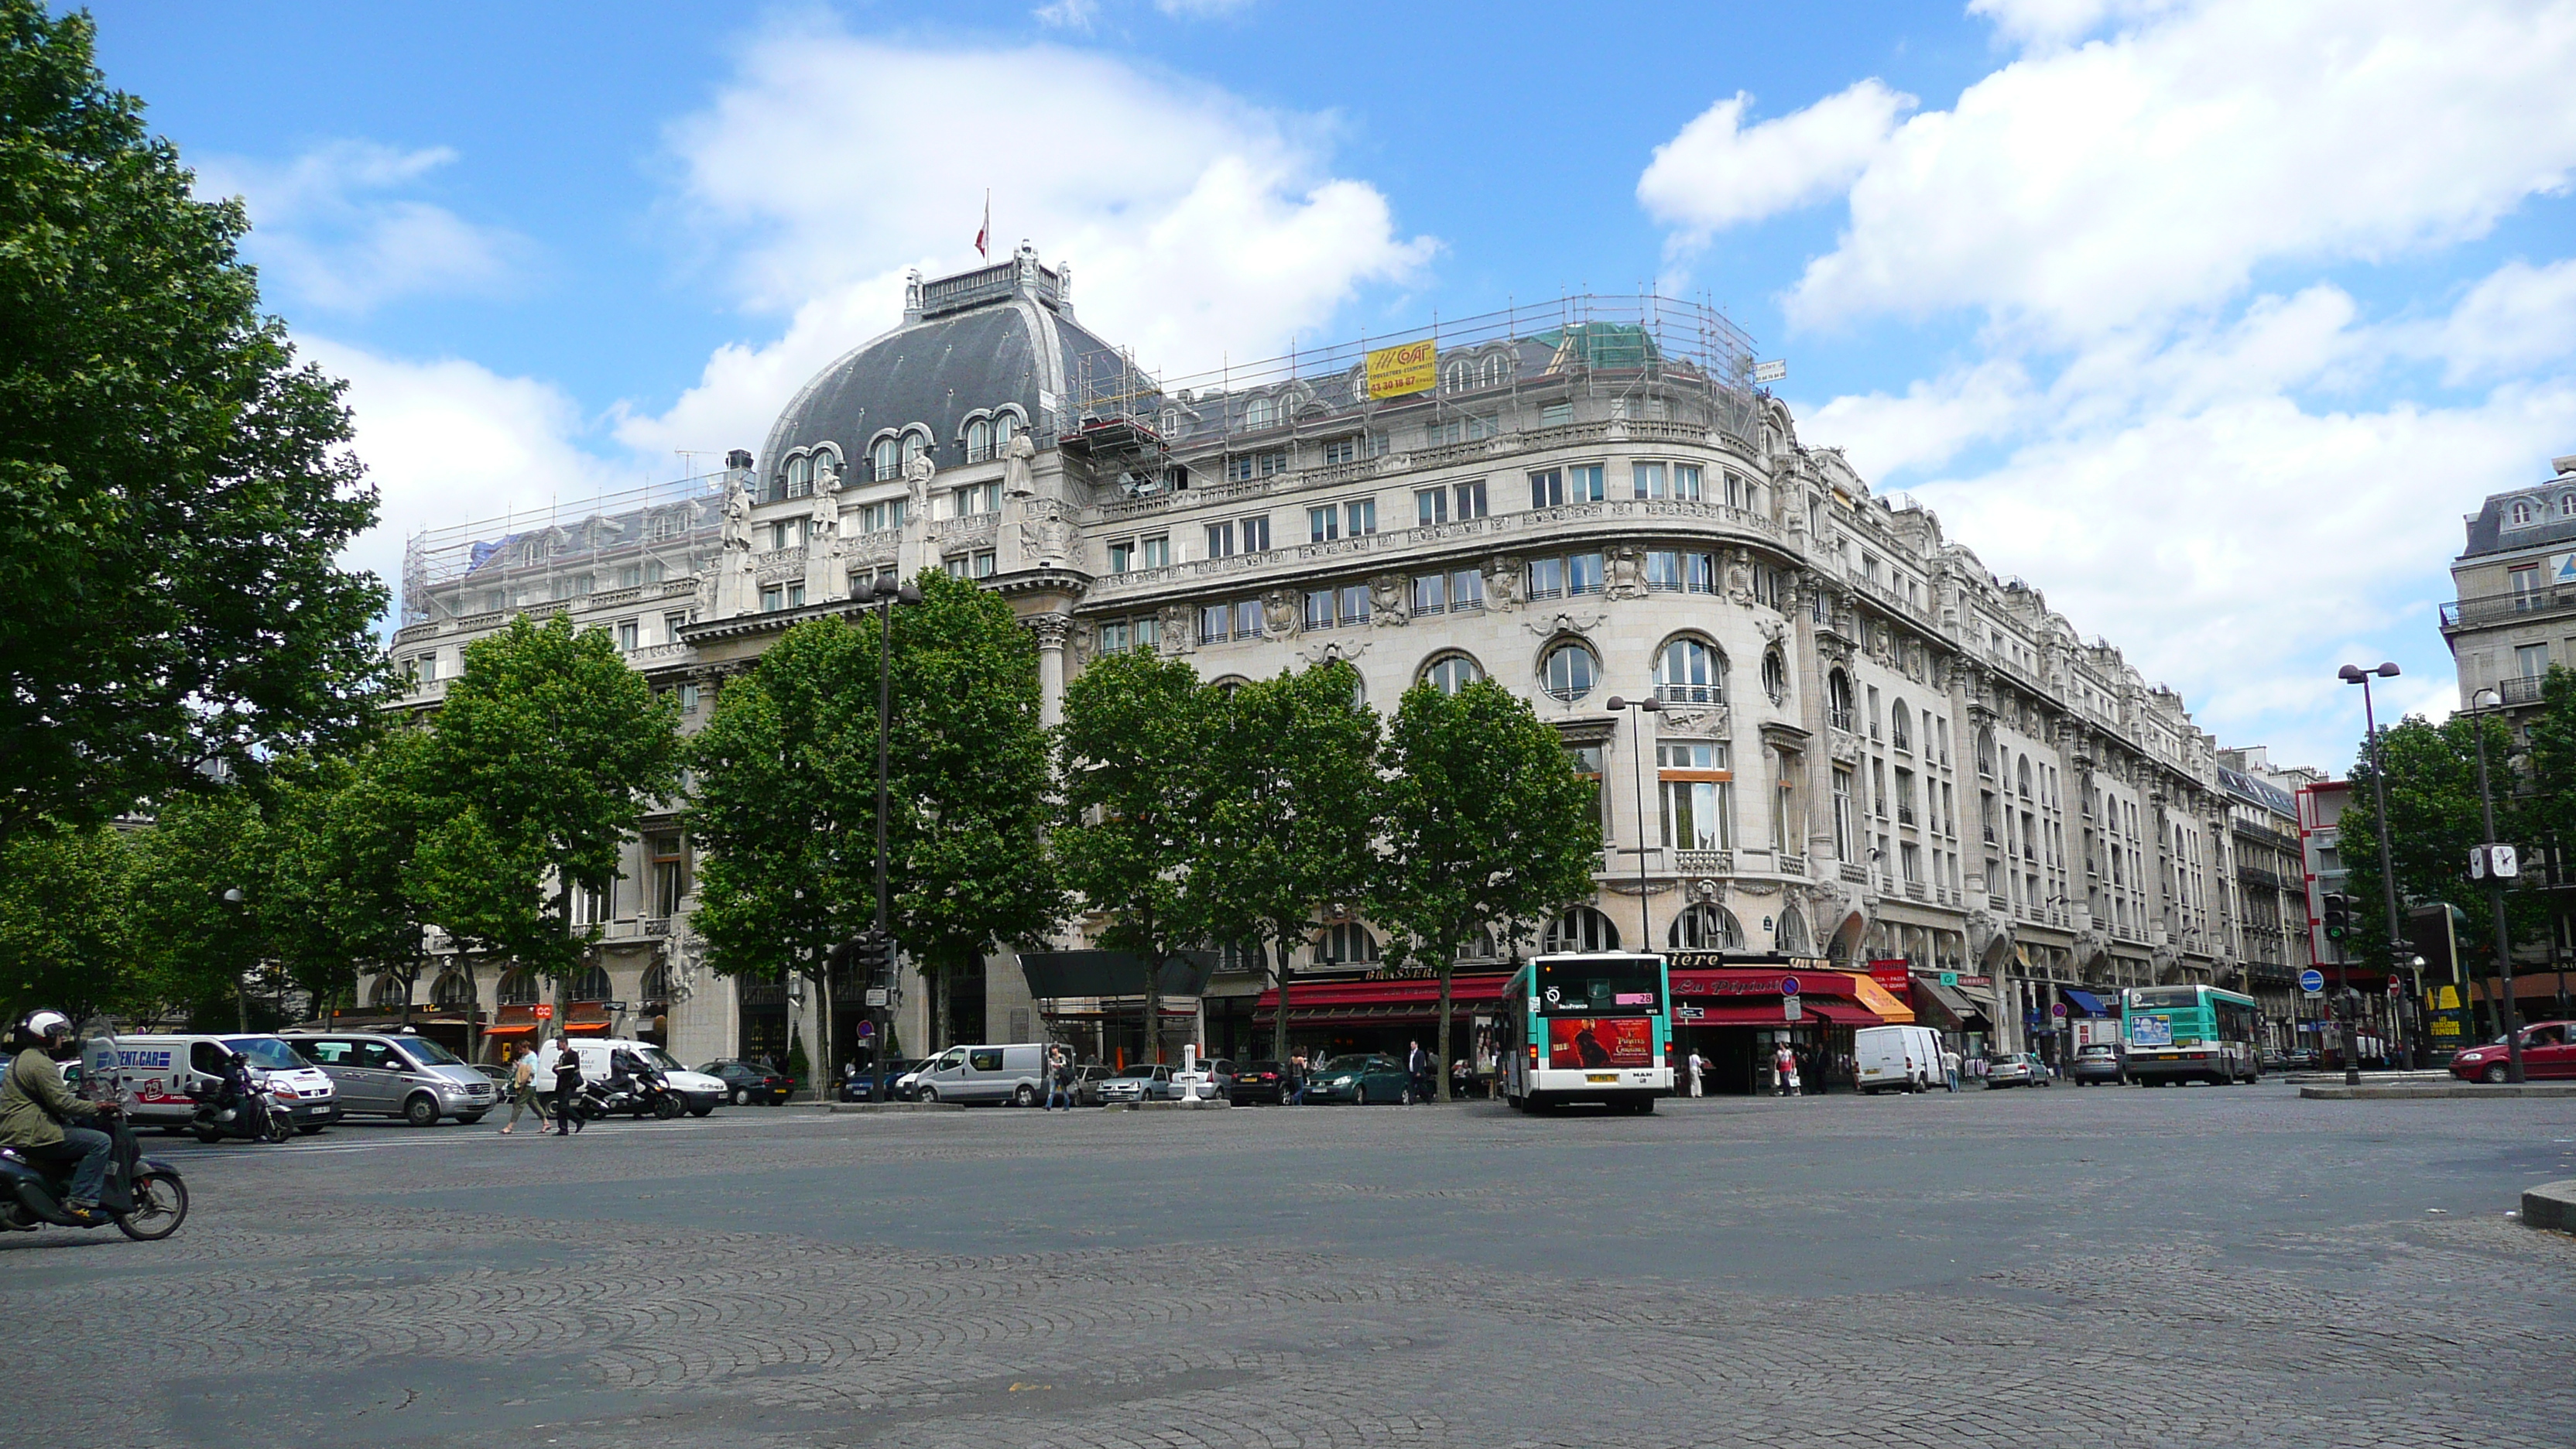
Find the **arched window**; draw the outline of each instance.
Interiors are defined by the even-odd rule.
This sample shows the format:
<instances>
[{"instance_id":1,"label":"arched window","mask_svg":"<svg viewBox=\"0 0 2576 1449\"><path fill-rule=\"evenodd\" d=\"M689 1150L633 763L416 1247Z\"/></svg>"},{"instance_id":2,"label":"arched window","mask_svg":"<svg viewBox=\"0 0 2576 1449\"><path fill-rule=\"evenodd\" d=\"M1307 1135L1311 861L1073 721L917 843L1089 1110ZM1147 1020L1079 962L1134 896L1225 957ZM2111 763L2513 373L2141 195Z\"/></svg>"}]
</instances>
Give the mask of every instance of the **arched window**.
<instances>
[{"instance_id":1,"label":"arched window","mask_svg":"<svg viewBox=\"0 0 2576 1449\"><path fill-rule=\"evenodd\" d=\"M878 482L892 481L900 477L900 467L902 455L902 443L895 437L890 435L877 439L870 452L871 480Z\"/></svg>"},{"instance_id":2,"label":"arched window","mask_svg":"<svg viewBox=\"0 0 2576 1449\"><path fill-rule=\"evenodd\" d=\"M1366 927L1354 922L1345 922L1330 926L1323 932L1316 945L1316 962L1321 963L1370 963L1379 960L1379 945Z\"/></svg>"},{"instance_id":3,"label":"arched window","mask_svg":"<svg viewBox=\"0 0 2576 1449\"><path fill-rule=\"evenodd\" d=\"M1606 914L1591 906L1577 906L1549 925L1541 947L1547 953L1612 951L1620 947L1620 934L1616 924Z\"/></svg>"},{"instance_id":4,"label":"arched window","mask_svg":"<svg viewBox=\"0 0 2576 1449\"><path fill-rule=\"evenodd\" d=\"M2519 500L2511 505L2511 523L2516 526L2528 525L2532 520L2532 510L2528 502Z\"/></svg>"},{"instance_id":5,"label":"arched window","mask_svg":"<svg viewBox=\"0 0 2576 1449\"><path fill-rule=\"evenodd\" d=\"M1687 637L1672 639L1657 656L1657 699L1667 703L1716 703L1724 701L1727 671L1724 655L1702 640Z\"/></svg>"},{"instance_id":6,"label":"arched window","mask_svg":"<svg viewBox=\"0 0 2576 1449\"><path fill-rule=\"evenodd\" d=\"M1740 923L1724 906L1703 901L1690 907L1677 916L1668 932L1668 944L1676 949L1719 950L1744 950L1745 944Z\"/></svg>"},{"instance_id":7,"label":"arched window","mask_svg":"<svg viewBox=\"0 0 2576 1449\"><path fill-rule=\"evenodd\" d=\"M1977 737L1977 768L1980 775L1989 778L1996 778L1994 737L1991 729L1981 726Z\"/></svg>"},{"instance_id":8,"label":"arched window","mask_svg":"<svg viewBox=\"0 0 2576 1449\"><path fill-rule=\"evenodd\" d=\"M787 467L787 479L786 496L793 498L807 496L811 492L814 479L814 458L809 454L799 454L790 458Z\"/></svg>"},{"instance_id":9,"label":"arched window","mask_svg":"<svg viewBox=\"0 0 2576 1449\"><path fill-rule=\"evenodd\" d=\"M1812 955L1812 945L1806 923L1801 912L1796 907L1785 907L1778 918L1775 949L1782 954L1797 956Z\"/></svg>"},{"instance_id":10,"label":"arched window","mask_svg":"<svg viewBox=\"0 0 2576 1449\"><path fill-rule=\"evenodd\" d=\"M2018 792L2025 800L2033 797L2033 774L2028 756L2022 756L2018 762L2017 781Z\"/></svg>"},{"instance_id":11,"label":"arched window","mask_svg":"<svg viewBox=\"0 0 2576 1449\"><path fill-rule=\"evenodd\" d=\"M1013 409L1005 408L996 412L991 419L993 445L998 455L1020 428L1020 417Z\"/></svg>"},{"instance_id":12,"label":"arched window","mask_svg":"<svg viewBox=\"0 0 2576 1449\"><path fill-rule=\"evenodd\" d=\"M541 998L541 982L533 971L521 968L506 972L497 984L496 995L501 1005L533 1005Z\"/></svg>"},{"instance_id":13,"label":"arched window","mask_svg":"<svg viewBox=\"0 0 2576 1449\"><path fill-rule=\"evenodd\" d=\"M1570 641L1552 647L1542 659L1541 672L1544 690L1552 697L1565 702L1577 701L1588 695L1597 680L1598 660L1589 647L1580 642Z\"/></svg>"},{"instance_id":14,"label":"arched window","mask_svg":"<svg viewBox=\"0 0 2576 1449\"><path fill-rule=\"evenodd\" d=\"M1481 367L1481 380L1484 385L1498 385L1508 380L1511 375L1510 360L1501 353L1488 355Z\"/></svg>"},{"instance_id":15,"label":"arched window","mask_svg":"<svg viewBox=\"0 0 2576 1449\"><path fill-rule=\"evenodd\" d=\"M658 961L645 971L639 987L639 998L648 1003L666 1003L670 995L668 967Z\"/></svg>"},{"instance_id":16,"label":"arched window","mask_svg":"<svg viewBox=\"0 0 2576 1449\"><path fill-rule=\"evenodd\" d=\"M1445 695L1455 695L1468 684L1482 677L1482 672L1471 658L1464 654L1452 653L1440 656L1431 661L1424 671L1421 679Z\"/></svg>"},{"instance_id":17,"label":"arched window","mask_svg":"<svg viewBox=\"0 0 2576 1449\"><path fill-rule=\"evenodd\" d=\"M1766 696L1776 705L1786 705L1789 700L1789 678L1784 654L1776 646L1766 651L1762 667L1762 682Z\"/></svg>"},{"instance_id":18,"label":"arched window","mask_svg":"<svg viewBox=\"0 0 2576 1449\"><path fill-rule=\"evenodd\" d=\"M1248 400L1243 413L1244 427L1249 431L1257 431L1271 428L1277 424L1279 414L1277 401L1269 397L1257 396Z\"/></svg>"},{"instance_id":19,"label":"arched window","mask_svg":"<svg viewBox=\"0 0 2576 1449\"><path fill-rule=\"evenodd\" d=\"M1849 678L1841 669L1834 669L1828 675L1829 723L1832 728L1850 732L1854 727L1854 710L1852 688Z\"/></svg>"},{"instance_id":20,"label":"arched window","mask_svg":"<svg viewBox=\"0 0 2576 1449\"><path fill-rule=\"evenodd\" d=\"M604 1001L609 998L611 990L609 979L603 968L596 964L590 964L575 974L571 984L571 1000L585 1002Z\"/></svg>"},{"instance_id":21,"label":"arched window","mask_svg":"<svg viewBox=\"0 0 2576 1449\"><path fill-rule=\"evenodd\" d=\"M1450 362L1443 370L1444 389L1451 392L1468 391L1474 384L1474 371L1467 361L1461 359Z\"/></svg>"},{"instance_id":22,"label":"arched window","mask_svg":"<svg viewBox=\"0 0 2576 1449\"><path fill-rule=\"evenodd\" d=\"M378 1010L399 1010L408 1001L410 993L407 984L391 973L379 977L371 988L370 999L371 1007Z\"/></svg>"},{"instance_id":23,"label":"arched window","mask_svg":"<svg viewBox=\"0 0 2576 1449\"><path fill-rule=\"evenodd\" d=\"M966 460L971 463L986 460L992 455L993 437L991 424L982 417L969 422L965 431Z\"/></svg>"},{"instance_id":24,"label":"arched window","mask_svg":"<svg viewBox=\"0 0 2576 1449\"><path fill-rule=\"evenodd\" d=\"M2559 512L2562 517L2576 517L2576 492L2561 496Z\"/></svg>"},{"instance_id":25,"label":"arched window","mask_svg":"<svg viewBox=\"0 0 2576 1449\"><path fill-rule=\"evenodd\" d=\"M1911 714L1901 699L1892 703L1890 723L1892 748L1910 753Z\"/></svg>"},{"instance_id":26,"label":"arched window","mask_svg":"<svg viewBox=\"0 0 2576 1449\"><path fill-rule=\"evenodd\" d=\"M901 446L901 461L906 464L928 453L931 447L931 439L926 430L916 428L903 434Z\"/></svg>"},{"instance_id":27,"label":"arched window","mask_svg":"<svg viewBox=\"0 0 2576 1449\"><path fill-rule=\"evenodd\" d=\"M473 999L470 979L463 971L450 970L441 974L433 984L432 1001L435 1006L442 1008L464 1007Z\"/></svg>"}]
</instances>

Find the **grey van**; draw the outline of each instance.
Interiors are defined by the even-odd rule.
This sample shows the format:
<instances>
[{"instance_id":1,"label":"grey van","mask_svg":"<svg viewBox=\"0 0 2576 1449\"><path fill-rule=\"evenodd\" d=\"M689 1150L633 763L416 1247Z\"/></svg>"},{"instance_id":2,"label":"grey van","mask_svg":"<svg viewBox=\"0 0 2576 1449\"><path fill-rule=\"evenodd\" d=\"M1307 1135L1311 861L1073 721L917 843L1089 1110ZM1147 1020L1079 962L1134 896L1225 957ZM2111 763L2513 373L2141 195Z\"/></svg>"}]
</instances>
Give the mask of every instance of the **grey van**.
<instances>
[{"instance_id":1,"label":"grey van","mask_svg":"<svg viewBox=\"0 0 2576 1449\"><path fill-rule=\"evenodd\" d=\"M1045 1044L1034 1043L952 1046L911 1075L916 1099L925 1102L986 1103L1008 1102L1020 1106L1036 1106L1044 1097Z\"/></svg>"},{"instance_id":2,"label":"grey van","mask_svg":"<svg viewBox=\"0 0 2576 1449\"><path fill-rule=\"evenodd\" d=\"M416 1126L430 1126L446 1115L468 1125L480 1120L496 1103L494 1083L438 1043L415 1034L355 1033L296 1031L280 1035L331 1078L345 1115L398 1117Z\"/></svg>"}]
</instances>

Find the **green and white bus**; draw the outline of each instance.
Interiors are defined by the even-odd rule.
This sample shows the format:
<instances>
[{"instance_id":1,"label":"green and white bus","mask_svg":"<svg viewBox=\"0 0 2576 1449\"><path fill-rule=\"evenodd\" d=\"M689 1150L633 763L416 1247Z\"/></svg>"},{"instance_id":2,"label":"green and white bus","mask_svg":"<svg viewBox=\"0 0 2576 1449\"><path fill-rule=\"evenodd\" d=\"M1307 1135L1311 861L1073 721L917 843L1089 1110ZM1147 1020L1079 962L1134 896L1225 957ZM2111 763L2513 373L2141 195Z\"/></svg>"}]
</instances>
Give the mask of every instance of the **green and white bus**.
<instances>
[{"instance_id":1,"label":"green and white bus","mask_svg":"<svg viewBox=\"0 0 2576 1449\"><path fill-rule=\"evenodd\" d=\"M1536 956L1523 965L1504 990L1499 1031L1506 1058L1502 1075L1505 1099L1525 1112L1568 1103L1599 1103L1631 1112L1652 1113L1656 1099L1674 1091L1674 1077L1670 1059L1670 986L1666 960L1658 955L1606 952Z\"/></svg>"},{"instance_id":2,"label":"green and white bus","mask_svg":"<svg viewBox=\"0 0 2576 1449\"><path fill-rule=\"evenodd\" d=\"M2205 985L2130 988L2122 992L2122 1032L2128 1078L2146 1086L2198 1080L2218 1085L2259 1080L2258 1045L2262 1020L2251 997Z\"/></svg>"}]
</instances>

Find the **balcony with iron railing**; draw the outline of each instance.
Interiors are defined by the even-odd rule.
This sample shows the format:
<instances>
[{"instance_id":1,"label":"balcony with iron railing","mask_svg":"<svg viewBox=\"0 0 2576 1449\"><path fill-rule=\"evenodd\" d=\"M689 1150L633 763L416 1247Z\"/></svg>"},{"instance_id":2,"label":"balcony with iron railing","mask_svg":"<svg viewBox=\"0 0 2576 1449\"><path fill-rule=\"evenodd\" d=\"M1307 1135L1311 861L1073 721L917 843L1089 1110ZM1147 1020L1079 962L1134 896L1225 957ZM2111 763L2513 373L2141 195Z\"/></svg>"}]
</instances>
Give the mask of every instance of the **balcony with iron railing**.
<instances>
[{"instance_id":1,"label":"balcony with iron railing","mask_svg":"<svg viewBox=\"0 0 2576 1449\"><path fill-rule=\"evenodd\" d=\"M2533 676L2517 676L2500 680L2495 687L2504 705L2513 706L2537 704L2541 702L2546 682L2544 678Z\"/></svg>"},{"instance_id":2,"label":"balcony with iron railing","mask_svg":"<svg viewBox=\"0 0 2576 1449\"><path fill-rule=\"evenodd\" d=\"M2553 586L2503 594L2461 599L2440 606L2440 626L2444 632L2519 619L2538 619L2576 612L2576 586Z\"/></svg>"}]
</instances>

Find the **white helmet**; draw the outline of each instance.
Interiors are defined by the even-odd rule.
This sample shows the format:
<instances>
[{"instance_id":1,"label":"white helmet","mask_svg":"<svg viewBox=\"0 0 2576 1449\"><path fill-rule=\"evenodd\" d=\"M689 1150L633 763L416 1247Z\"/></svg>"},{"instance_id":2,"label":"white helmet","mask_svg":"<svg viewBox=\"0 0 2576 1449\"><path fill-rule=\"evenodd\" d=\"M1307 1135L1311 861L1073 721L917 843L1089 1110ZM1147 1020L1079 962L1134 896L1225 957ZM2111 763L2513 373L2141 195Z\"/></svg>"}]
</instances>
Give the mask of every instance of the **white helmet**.
<instances>
[{"instance_id":1,"label":"white helmet","mask_svg":"<svg viewBox=\"0 0 2576 1449\"><path fill-rule=\"evenodd\" d=\"M27 1036L50 1045L57 1037L67 1038L72 1034L73 1024L66 1014L50 1009L42 1009L29 1014L22 1022L21 1029Z\"/></svg>"}]
</instances>

